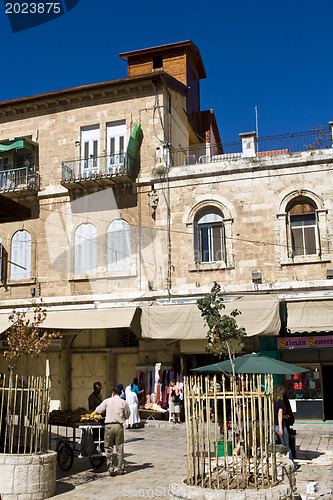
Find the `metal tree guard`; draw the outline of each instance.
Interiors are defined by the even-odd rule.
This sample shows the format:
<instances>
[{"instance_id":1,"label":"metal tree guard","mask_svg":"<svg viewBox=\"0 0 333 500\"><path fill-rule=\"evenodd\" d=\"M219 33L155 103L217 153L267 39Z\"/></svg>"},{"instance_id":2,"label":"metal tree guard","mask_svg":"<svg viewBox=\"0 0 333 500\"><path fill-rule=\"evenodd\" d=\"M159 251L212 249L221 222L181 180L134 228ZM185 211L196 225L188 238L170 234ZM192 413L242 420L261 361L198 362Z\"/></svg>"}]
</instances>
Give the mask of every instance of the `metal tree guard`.
<instances>
[{"instance_id":1,"label":"metal tree guard","mask_svg":"<svg viewBox=\"0 0 333 500\"><path fill-rule=\"evenodd\" d=\"M5 374L0 382L0 406L1 438L0 442L1 448L1 452L13 454L22 454L35 453L47 450L48 438L47 440L50 391L50 380L48 376L30 376L27 378L16 375L13 381Z\"/></svg>"},{"instance_id":2,"label":"metal tree guard","mask_svg":"<svg viewBox=\"0 0 333 500\"><path fill-rule=\"evenodd\" d=\"M250 488L266 488L277 484L273 403L273 375L242 375L233 378L222 375L218 382L216 375L212 377L199 375L184 377L184 401L185 407L188 473L187 484L219 489Z\"/></svg>"}]
</instances>

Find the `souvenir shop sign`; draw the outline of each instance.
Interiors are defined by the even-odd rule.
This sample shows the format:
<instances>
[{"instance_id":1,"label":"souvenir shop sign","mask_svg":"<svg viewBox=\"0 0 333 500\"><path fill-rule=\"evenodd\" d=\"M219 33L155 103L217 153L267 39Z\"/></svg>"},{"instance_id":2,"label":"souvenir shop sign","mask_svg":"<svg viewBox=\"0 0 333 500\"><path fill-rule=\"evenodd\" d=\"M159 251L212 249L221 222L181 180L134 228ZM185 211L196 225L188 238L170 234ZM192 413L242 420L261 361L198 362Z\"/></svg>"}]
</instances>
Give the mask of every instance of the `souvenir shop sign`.
<instances>
[{"instance_id":1,"label":"souvenir shop sign","mask_svg":"<svg viewBox=\"0 0 333 500\"><path fill-rule=\"evenodd\" d=\"M329 348L333 348L333 335L327 336L319 336L299 337L277 338L277 346L279 350L300 349L312 349Z\"/></svg>"}]
</instances>

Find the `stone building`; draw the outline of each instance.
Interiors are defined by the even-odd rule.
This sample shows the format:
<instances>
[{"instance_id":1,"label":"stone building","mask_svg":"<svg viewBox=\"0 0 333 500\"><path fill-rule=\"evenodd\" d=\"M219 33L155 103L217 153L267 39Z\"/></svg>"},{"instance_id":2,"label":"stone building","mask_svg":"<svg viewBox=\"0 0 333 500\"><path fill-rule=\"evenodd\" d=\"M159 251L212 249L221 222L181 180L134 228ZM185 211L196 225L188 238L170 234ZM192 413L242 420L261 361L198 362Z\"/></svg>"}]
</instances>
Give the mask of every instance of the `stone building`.
<instances>
[{"instance_id":1,"label":"stone building","mask_svg":"<svg viewBox=\"0 0 333 500\"><path fill-rule=\"evenodd\" d=\"M309 366L311 375L305 380L285 381L301 412L303 407L315 417L323 415L323 393L333 370L330 347L333 318L331 245L332 217L331 171L333 159L332 129L268 139L257 138L255 133L242 133L237 144L222 144L213 110L200 110L200 80L207 77L199 50L191 41L119 54L127 62L128 76L120 79L0 102L0 222L1 250L0 327L4 333L8 327L8 313L16 306L28 311L42 299L48 313L44 327L63 333L63 340L55 342L49 352L36 359L24 359L16 370L42 374L46 357L50 358L53 405L64 408L84 406L94 380L102 381L105 397L116 382L129 383L136 373L157 365L171 367L175 360L187 361L187 367L205 360L205 330L194 301L209 291L214 281L221 283L228 310L236 305L242 313L238 321L247 328L246 351L260 350L285 360ZM324 418L333 418L329 400L324 405ZM1 372L7 369L1 356Z\"/></svg>"}]
</instances>

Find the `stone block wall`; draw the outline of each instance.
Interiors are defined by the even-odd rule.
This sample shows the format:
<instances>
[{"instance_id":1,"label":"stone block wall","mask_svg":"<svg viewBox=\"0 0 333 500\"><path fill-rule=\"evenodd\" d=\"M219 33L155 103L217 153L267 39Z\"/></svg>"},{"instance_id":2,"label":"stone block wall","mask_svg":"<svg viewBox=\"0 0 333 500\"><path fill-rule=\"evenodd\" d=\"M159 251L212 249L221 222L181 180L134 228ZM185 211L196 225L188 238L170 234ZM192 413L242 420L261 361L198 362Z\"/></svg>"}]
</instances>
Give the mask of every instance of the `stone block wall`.
<instances>
[{"instance_id":1,"label":"stone block wall","mask_svg":"<svg viewBox=\"0 0 333 500\"><path fill-rule=\"evenodd\" d=\"M40 500L51 497L55 494L56 478L56 452L50 451L44 453L28 455L18 455L0 454L0 466L1 470L0 481L1 500Z\"/></svg>"}]
</instances>

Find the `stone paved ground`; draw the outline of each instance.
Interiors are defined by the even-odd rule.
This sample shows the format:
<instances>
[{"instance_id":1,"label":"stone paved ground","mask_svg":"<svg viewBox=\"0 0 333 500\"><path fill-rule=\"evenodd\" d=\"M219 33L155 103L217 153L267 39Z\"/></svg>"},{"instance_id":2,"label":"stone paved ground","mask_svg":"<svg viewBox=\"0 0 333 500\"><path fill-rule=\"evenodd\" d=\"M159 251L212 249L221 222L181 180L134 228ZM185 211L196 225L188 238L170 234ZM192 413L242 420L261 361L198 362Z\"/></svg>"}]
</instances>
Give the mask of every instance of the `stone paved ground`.
<instances>
[{"instance_id":1,"label":"stone paved ground","mask_svg":"<svg viewBox=\"0 0 333 500\"><path fill-rule=\"evenodd\" d=\"M125 476L109 477L105 464L99 469L92 469L88 460L75 458L73 467L70 471L64 472L59 469L57 475L57 500L75 499L79 500L98 499L118 500L129 499L133 500L145 498L169 498L168 491L171 482L181 482L186 476L186 456L185 425L174 425L168 422L157 422L137 430L125 430L125 452L126 472ZM309 499L333 499L332 491L333 487L333 423L318 424L295 424L297 432L297 461L301 466L296 475L298 493L305 496L308 481L317 481L319 490Z\"/></svg>"}]
</instances>

